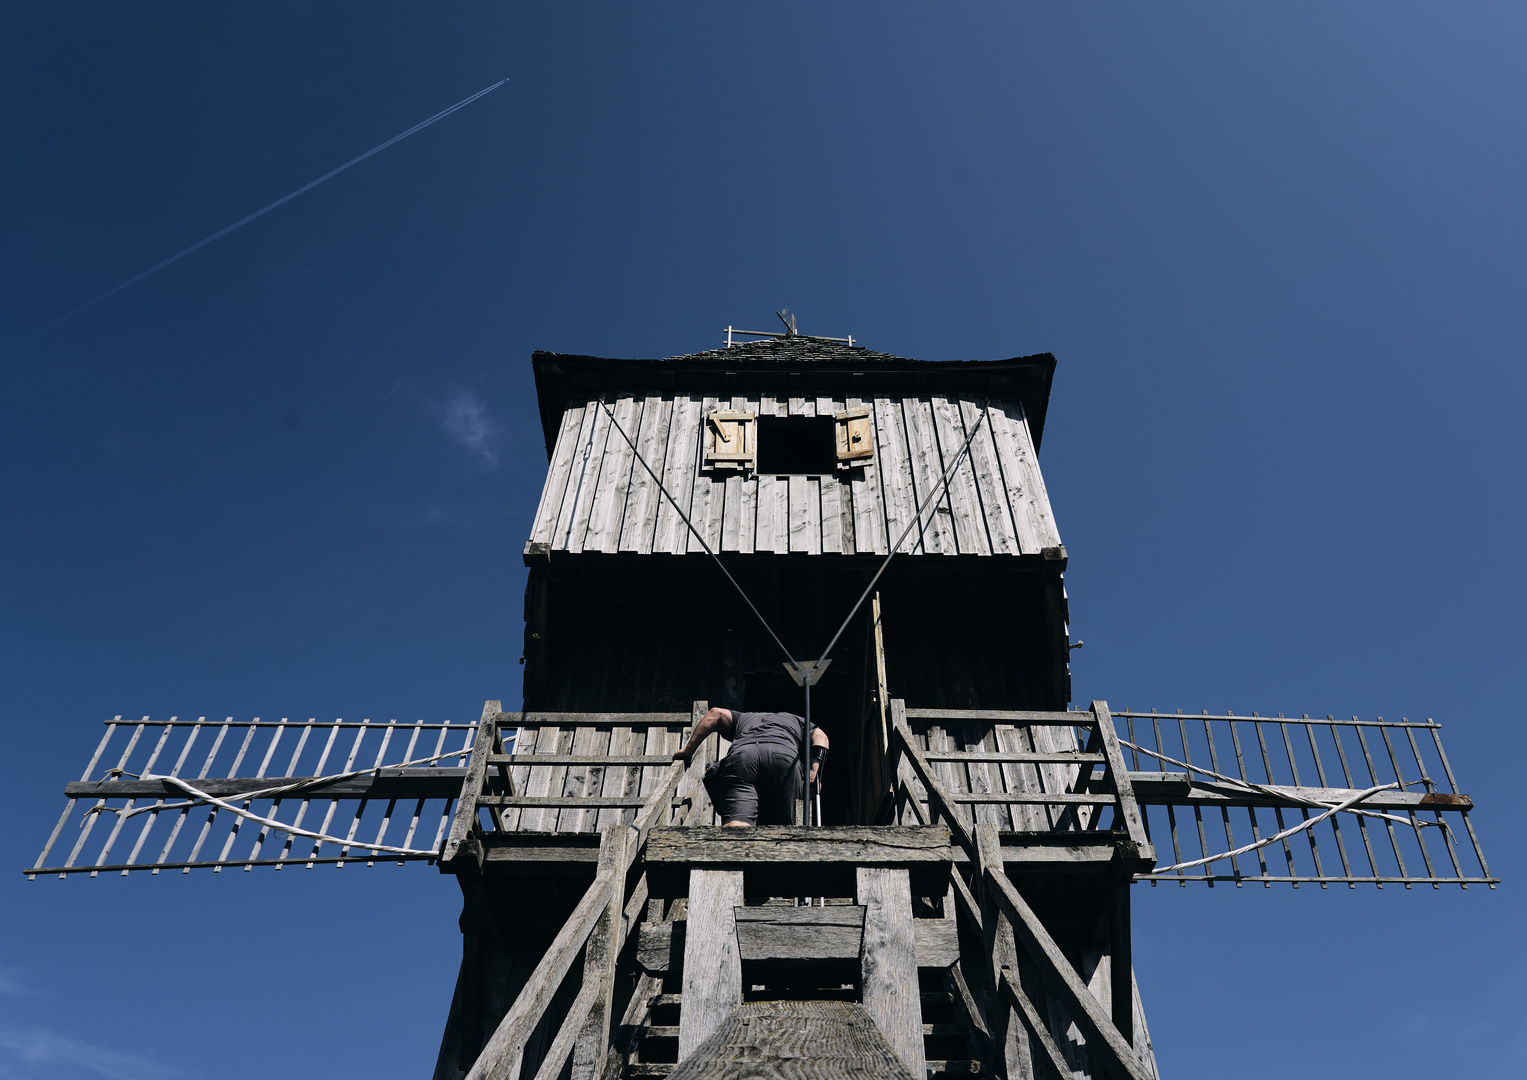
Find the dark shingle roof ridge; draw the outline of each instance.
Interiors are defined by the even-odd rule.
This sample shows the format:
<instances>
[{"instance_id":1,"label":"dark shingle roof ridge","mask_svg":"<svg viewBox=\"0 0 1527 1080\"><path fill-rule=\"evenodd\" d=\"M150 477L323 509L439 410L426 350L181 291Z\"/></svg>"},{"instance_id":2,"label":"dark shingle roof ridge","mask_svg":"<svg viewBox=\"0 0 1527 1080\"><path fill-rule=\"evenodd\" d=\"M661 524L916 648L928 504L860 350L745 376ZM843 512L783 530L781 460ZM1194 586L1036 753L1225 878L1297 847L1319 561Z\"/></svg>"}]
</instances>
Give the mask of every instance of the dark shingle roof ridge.
<instances>
[{"instance_id":1,"label":"dark shingle roof ridge","mask_svg":"<svg viewBox=\"0 0 1527 1080\"><path fill-rule=\"evenodd\" d=\"M711 360L775 358L797 360L817 358L824 359L847 359L877 361L905 361L909 358L872 350L860 345L850 345L802 334L790 337L772 338L734 344L700 352L666 357L667 360Z\"/></svg>"}]
</instances>

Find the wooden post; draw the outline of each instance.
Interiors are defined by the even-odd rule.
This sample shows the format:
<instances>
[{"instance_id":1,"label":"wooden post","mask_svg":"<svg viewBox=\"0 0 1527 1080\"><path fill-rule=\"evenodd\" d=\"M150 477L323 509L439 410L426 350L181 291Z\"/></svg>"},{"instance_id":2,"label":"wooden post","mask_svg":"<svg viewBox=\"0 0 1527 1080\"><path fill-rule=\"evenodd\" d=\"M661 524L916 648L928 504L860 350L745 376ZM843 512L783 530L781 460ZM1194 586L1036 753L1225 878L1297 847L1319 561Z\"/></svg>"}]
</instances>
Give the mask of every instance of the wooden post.
<instances>
[{"instance_id":1,"label":"wooden post","mask_svg":"<svg viewBox=\"0 0 1527 1080\"><path fill-rule=\"evenodd\" d=\"M722 1025L728 1015L742 1002L741 967L735 924L735 908L744 904L742 870L690 870L678 1056L680 1063Z\"/></svg>"},{"instance_id":2,"label":"wooden post","mask_svg":"<svg viewBox=\"0 0 1527 1080\"><path fill-rule=\"evenodd\" d=\"M1133 989L1130 896L1131 881L1127 878L1113 884L1109 907L1110 924L1110 968L1111 1014L1114 1024L1126 1043L1134 1047L1133 1018Z\"/></svg>"},{"instance_id":3,"label":"wooden post","mask_svg":"<svg viewBox=\"0 0 1527 1080\"><path fill-rule=\"evenodd\" d=\"M482 1017L482 902L483 884L480 876L460 875L457 879L463 894L463 907L460 919L462 938L462 961L459 979L458 1063L463 1070L469 1069L476 1060L484 1040Z\"/></svg>"},{"instance_id":4,"label":"wooden post","mask_svg":"<svg viewBox=\"0 0 1527 1080\"><path fill-rule=\"evenodd\" d=\"M909 874L906 868L893 869L860 867L856 869L856 900L866 908L861 953L862 1003L898 1055L916 1077L925 1073L922 1021Z\"/></svg>"},{"instance_id":5,"label":"wooden post","mask_svg":"<svg viewBox=\"0 0 1527 1080\"><path fill-rule=\"evenodd\" d=\"M1094 737L1100 744L1118 801L1117 811L1138 858L1154 861L1154 852L1144 828L1144 824L1107 703L1100 700L1093 700L1090 707L1094 720Z\"/></svg>"},{"instance_id":6,"label":"wooden post","mask_svg":"<svg viewBox=\"0 0 1527 1080\"><path fill-rule=\"evenodd\" d=\"M482 793L487 759L493 748L497 717L502 710L500 700L485 700L474 745L455 810L451 828L440 855L441 864L459 874L464 871L470 874L480 874L483 859L482 848L476 837L478 798Z\"/></svg>"},{"instance_id":7,"label":"wooden post","mask_svg":"<svg viewBox=\"0 0 1527 1080\"><path fill-rule=\"evenodd\" d=\"M1043 597L1047 662L1046 683L1047 709L1064 710L1070 698L1068 623L1063 578L1067 557L1063 545L1042 549L1043 566L1041 586Z\"/></svg>"},{"instance_id":8,"label":"wooden post","mask_svg":"<svg viewBox=\"0 0 1527 1080\"><path fill-rule=\"evenodd\" d=\"M876 698L880 719L880 749L883 754L889 745L889 734L887 714L889 698L888 683L881 610L880 595L877 590L872 600L873 635L876 671Z\"/></svg>"},{"instance_id":9,"label":"wooden post","mask_svg":"<svg viewBox=\"0 0 1527 1080\"><path fill-rule=\"evenodd\" d=\"M630 829L622 822L606 826L601 839L597 875L609 874L613 880L608 903L586 944L583 980L584 987L599 984L589 1014L578 1032L572 1055L572 1080L599 1080L603 1073L611 1035L610 1028L616 961L624 942L624 885Z\"/></svg>"},{"instance_id":10,"label":"wooden post","mask_svg":"<svg viewBox=\"0 0 1527 1080\"><path fill-rule=\"evenodd\" d=\"M1000 1049L1009 1080L1031 1080L1035 1075L1027 1030L1014 1005L1002 988L1008 976L1016 982L1019 978L1017 949L1012 925L981 883L988 868L999 874L1006 873L996 826L986 822L975 827L977 862L973 876L978 886L976 893L980 898L982 922L991 959L991 984L994 988L988 1015L994 1042Z\"/></svg>"},{"instance_id":11,"label":"wooden post","mask_svg":"<svg viewBox=\"0 0 1527 1080\"><path fill-rule=\"evenodd\" d=\"M549 594L551 586L549 569L550 555L549 545L532 543L526 546L525 560L529 568L527 579L524 608L525 624L522 660L524 668L524 702L541 703L544 692L547 667L550 599Z\"/></svg>"},{"instance_id":12,"label":"wooden post","mask_svg":"<svg viewBox=\"0 0 1527 1080\"><path fill-rule=\"evenodd\" d=\"M1109 900L1110 1003L1113 1022L1127 1044L1133 1045L1133 991L1130 898L1129 889L1133 874L1126 874L1109 886L1112 891ZM1136 859L1154 860L1153 848L1145 833L1143 819L1131 783L1107 703L1100 700L1093 700L1090 708L1094 718L1096 734L1102 747L1118 800L1116 811L1133 848Z\"/></svg>"}]
</instances>

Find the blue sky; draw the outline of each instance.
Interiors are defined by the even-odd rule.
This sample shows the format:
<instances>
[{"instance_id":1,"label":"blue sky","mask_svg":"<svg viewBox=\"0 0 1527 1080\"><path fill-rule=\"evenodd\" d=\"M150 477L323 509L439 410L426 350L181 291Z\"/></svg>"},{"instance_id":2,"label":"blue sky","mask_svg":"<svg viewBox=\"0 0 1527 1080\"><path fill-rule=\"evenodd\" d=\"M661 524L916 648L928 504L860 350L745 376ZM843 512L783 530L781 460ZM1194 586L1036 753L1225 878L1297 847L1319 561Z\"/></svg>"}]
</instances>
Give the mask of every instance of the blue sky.
<instances>
[{"instance_id":1,"label":"blue sky","mask_svg":"<svg viewBox=\"0 0 1527 1080\"><path fill-rule=\"evenodd\" d=\"M0 956L0 1078L121 1079L424 1075L433 1063L459 955L457 887L425 866L28 883L16 871L34 856L109 714L475 719L485 698L518 696L523 542L545 467L528 363L531 349L654 357L714 347L725 324L764 327L788 303L803 329L922 359L989 359L1051 350L1060 359L1041 461L1069 553L1076 697L1140 707L1438 718L1476 817L1500 890L1136 889L1136 965L1159 1057L1168 1076L1418 1076L1527 1069L1521 841L1508 802L1521 756L1523 454L1519 430L1527 259L1527 15L1518 4L1351 3L1336 5L329 5L7 5L0 17L0 348L7 392L0 396L0 718L9 747ZM54 317L502 77L498 92L50 332L22 340Z\"/></svg>"}]
</instances>

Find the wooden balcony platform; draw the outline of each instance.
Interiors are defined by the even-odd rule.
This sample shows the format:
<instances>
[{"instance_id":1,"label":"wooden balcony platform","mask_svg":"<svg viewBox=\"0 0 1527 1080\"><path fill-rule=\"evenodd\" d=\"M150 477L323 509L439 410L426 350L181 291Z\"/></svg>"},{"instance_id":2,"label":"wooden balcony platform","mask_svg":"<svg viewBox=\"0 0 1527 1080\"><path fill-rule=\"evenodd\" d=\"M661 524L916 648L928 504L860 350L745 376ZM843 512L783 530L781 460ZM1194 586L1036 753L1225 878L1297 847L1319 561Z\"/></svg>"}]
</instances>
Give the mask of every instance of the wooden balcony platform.
<instances>
[{"instance_id":1,"label":"wooden balcony platform","mask_svg":"<svg viewBox=\"0 0 1527 1080\"><path fill-rule=\"evenodd\" d=\"M942 826L854 826L834 827L763 826L751 828L701 827L654 828L649 835L643 860L652 897L687 896L689 870L743 870L747 895L812 896L853 896L856 867L906 868L910 873L914 895L941 896L947 891L953 855L949 830Z\"/></svg>"}]
</instances>

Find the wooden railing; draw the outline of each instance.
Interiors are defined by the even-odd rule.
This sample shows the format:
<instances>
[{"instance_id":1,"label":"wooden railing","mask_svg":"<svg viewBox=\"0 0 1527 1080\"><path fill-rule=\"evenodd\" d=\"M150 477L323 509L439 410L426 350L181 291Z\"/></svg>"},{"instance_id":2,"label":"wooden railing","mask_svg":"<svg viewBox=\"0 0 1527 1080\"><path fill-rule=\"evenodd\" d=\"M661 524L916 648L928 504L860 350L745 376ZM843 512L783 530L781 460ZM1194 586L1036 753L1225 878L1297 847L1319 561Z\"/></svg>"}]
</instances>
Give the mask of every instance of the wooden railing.
<instances>
[{"instance_id":1,"label":"wooden railing","mask_svg":"<svg viewBox=\"0 0 1527 1080\"><path fill-rule=\"evenodd\" d=\"M1089 1056L1096 1066L1117 1080L1156 1080L1131 1047L1132 974L1127 963L1112 973L1113 1016L1085 985L1061 949L1006 875L998 831L991 823L974 824L958 809L963 801L946 788L911 730L904 701L891 701L891 774L896 777L896 805L909 807L922 824L945 823L972 867L969 885L957 872L952 879L958 917L981 938L991 959L990 987L1001 1000L1000 1015L986 1017L1009 1076L1023 1075L1028 1054L1016 1037L1022 1031L1039 1047L1056 1076L1071 1077L1073 1070L1019 976L1019 949L1038 974L1044 991L1055 999L1084 1035ZM995 712L979 717L961 713L957 719L1014 724L1071 724L1091 727L1081 771L1069 792L1037 793L1031 800L1067 804L1084 794L1088 805L1113 805L1115 840L1149 856L1150 849L1106 704L1094 701L1088 714ZM927 810L912 785L914 780L926 792ZM1091 778L1096 765L1103 765L1103 777ZM1023 793L1007 793L1003 799L1023 798ZM933 716L933 710L918 710L922 717ZM1016 755L1000 755L1000 760L1014 760ZM1088 791L1107 792L1106 798Z\"/></svg>"},{"instance_id":2,"label":"wooden railing","mask_svg":"<svg viewBox=\"0 0 1527 1080\"><path fill-rule=\"evenodd\" d=\"M581 985L536 1073L536 1080L555 1080L572 1056L574 1079L602 1077L611 1039L611 1014L615 981L615 964L629 933L641 917L649 895L645 872L628 885L629 872L652 827L668 824L674 804L689 804L679 823L687 825L708 816L711 808L701 779L715 740L708 740L689 765L674 760L630 824L609 824L602 829L596 876L469 1070L466 1080L506 1080L520 1076L522 1050L567 979L580 952L584 955ZM705 702L695 703L695 721L705 712ZM472 808L464 821L463 838L476 812Z\"/></svg>"}]
</instances>

